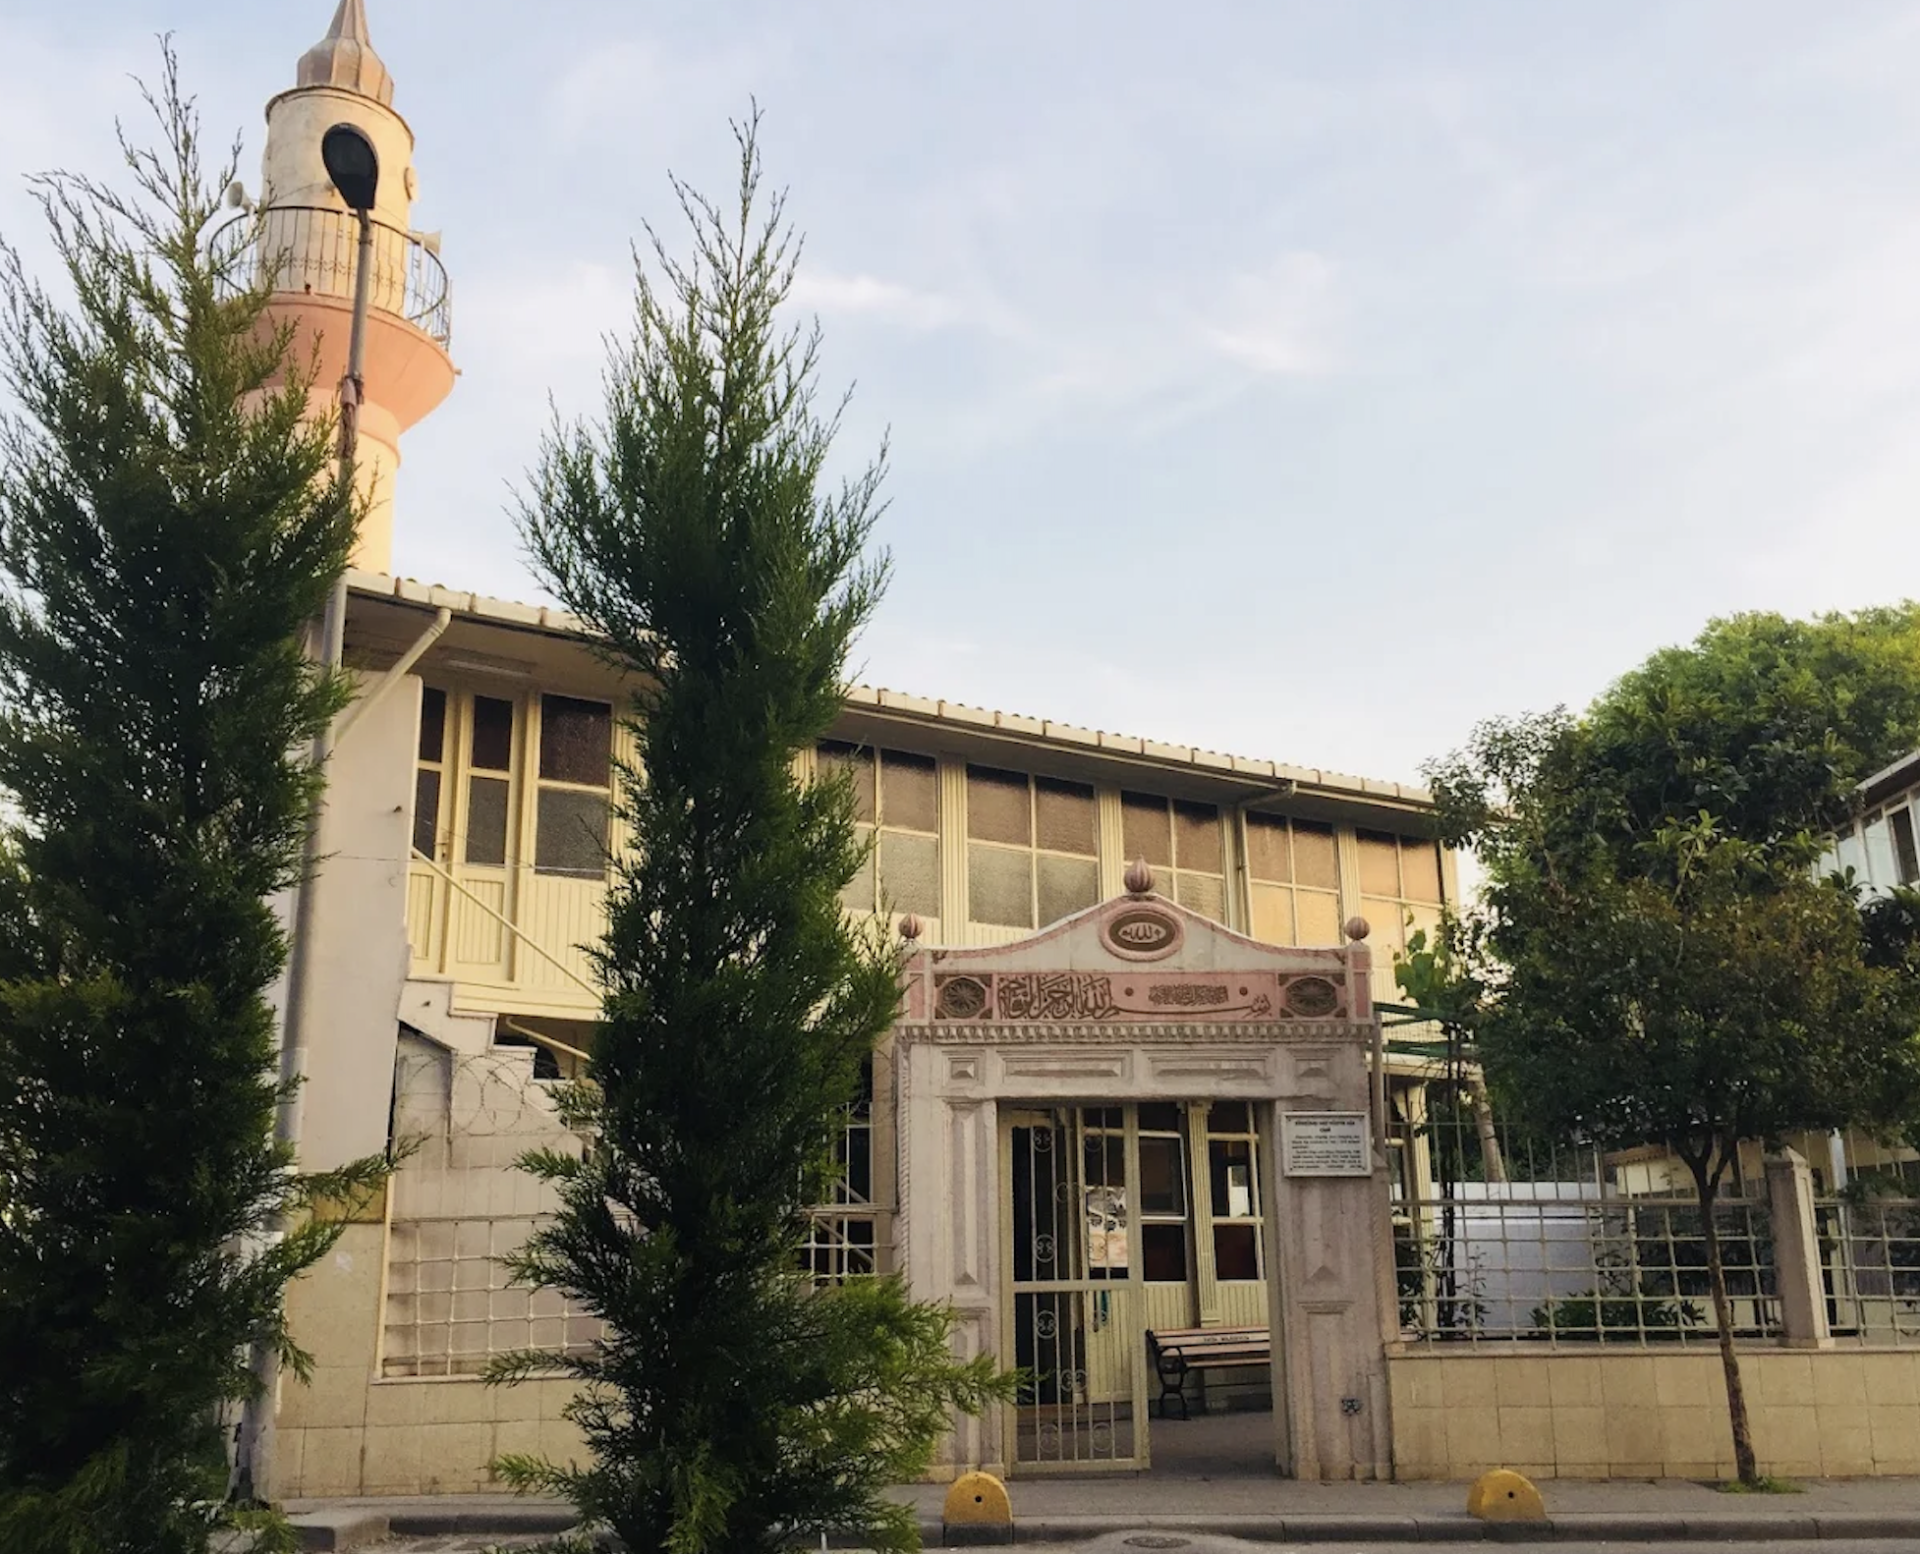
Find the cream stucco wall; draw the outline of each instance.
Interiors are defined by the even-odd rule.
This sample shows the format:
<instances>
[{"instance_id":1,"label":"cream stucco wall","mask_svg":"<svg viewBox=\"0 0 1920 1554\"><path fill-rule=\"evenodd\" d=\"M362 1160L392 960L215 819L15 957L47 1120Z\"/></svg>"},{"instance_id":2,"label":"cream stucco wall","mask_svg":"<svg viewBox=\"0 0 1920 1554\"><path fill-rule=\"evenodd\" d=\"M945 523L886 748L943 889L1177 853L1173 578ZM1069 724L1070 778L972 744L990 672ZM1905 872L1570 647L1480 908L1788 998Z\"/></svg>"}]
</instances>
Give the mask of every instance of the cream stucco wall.
<instances>
[{"instance_id":1,"label":"cream stucco wall","mask_svg":"<svg viewBox=\"0 0 1920 1554\"><path fill-rule=\"evenodd\" d=\"M368 699L379 677L369 677L361 683L360 715L340 740L331 759L322 825L324 862L310 889L314 909L312 995L305 1023L306 1079L301 1091L300 1162L305 1169L324 1170L386 1150L399 1001L408 969L404 925L413 796L412 754L416 744L420 683L411 676L377 702Z\"/></svg>"},{"instance_id":2,"label":"cream stucco wall","mask_svg":"<svg viewBox=\"0 0 1920 1554\"><path fill-rule=\"evenodd\" d=\"M1580 1355L1518 1345L1449 1355L1397 1355L1389 1359L1396 1478L1468 1480L1493 1467L1508 1467L1534 1478L1727 1478L1735 1471L1719 1353L1710 1348L1652 1353L1634 1348ZM1751 1349L1740 1355L1756 1449L1763 1471L1795 1478L1920 1474L1920 1350L1875 1351Z\"/></svg>"},{"instance_id":3,"label":"cream stucco wall","mask_svg":"<svg viewBox=\"0 0 1920 1554\"><path fill-rule=\"evenodd\" d=\"M284 1379L276 1444L274 1494L286 1500L365 1494L461 1493L500 1488L488 1469L493 1458L507 1452L535 1452L564 1461L582 1454L579 1433L559 1415L574 1389L568 1380L544 1379L513 1387L491 1387L474 1377L380 1380L375 1373L385 1225L363 1224L350 1227L329 1260L296 1282L288 1296L294 1332L315 1359L311 1384Z\"/></svg>"},{"instance_id":4,"label":"cream stucco wall","mask_svg":"<svg viewBox=\"0 0 1920 1554\"><path fill-rule=\"evenodd\" d=\"M500 1453L527 1452L565 1460L582 1452L578 1432L560 1416L575 1387L563 1378L542 1378L511 1387L489 1387L478 1376L492 1347L556 1344L576 1334L578 1317L541 1315L562 1305L557 1295L510 1288L494 1258L503 1228L523 1235L535 1216L553 1209L552 1191L512 1163L529 1146L578 1144L557 1122L547 1088L530 1080L530 1051L472 1052L470 1022L430 1011L435 989L414 984L405 1000L410 1014L448 1039L403 1038L394 1127L407 1152L369 1222L351 1225L329 1258L294 1284L287 1303L293 1334L315 1359L311 1383L284 1380L277 1420L273 1490L278 1497L470 1492L498 1487L488 1466ZM488 1231L488 1245L459 1261L441 1260L441 1279L423 1278L418 1241L477 1226ZM432 1367L462 1374L394 1375L421 1365L422 1332L439 1335Z\"/></svg>"}]
</instances>

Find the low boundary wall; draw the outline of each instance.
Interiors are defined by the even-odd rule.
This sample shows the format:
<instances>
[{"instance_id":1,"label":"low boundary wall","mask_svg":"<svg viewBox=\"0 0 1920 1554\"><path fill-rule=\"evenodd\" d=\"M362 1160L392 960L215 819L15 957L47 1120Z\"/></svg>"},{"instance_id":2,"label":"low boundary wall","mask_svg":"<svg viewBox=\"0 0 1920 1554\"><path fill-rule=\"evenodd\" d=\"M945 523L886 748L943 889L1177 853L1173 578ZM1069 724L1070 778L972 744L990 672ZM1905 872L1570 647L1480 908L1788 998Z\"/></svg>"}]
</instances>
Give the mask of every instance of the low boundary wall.
<instances>
[{"instance_id":1,"label":"low boundary wall","mask_svg":"<svg viewBox=\"0 0 1920 1554\"><path fill-rule=\"evenodd\" d=\"M1728 1478L1735 1470L1720 1358L1713 1347L1663 1353L1624 1348L1582 1353L1517 1344L1450 1354L1390 1354L1388 1364L1396 1477L1403 1480L1473 1478L1493 1467L1509 1467L1534 1478ZM1740 1363L1761 1471L1789 1477L1853 1477L1920 1474L1920 1350L1794 1350L1768 1347L1743 1349Z\"/></svg>"}]
</instances>

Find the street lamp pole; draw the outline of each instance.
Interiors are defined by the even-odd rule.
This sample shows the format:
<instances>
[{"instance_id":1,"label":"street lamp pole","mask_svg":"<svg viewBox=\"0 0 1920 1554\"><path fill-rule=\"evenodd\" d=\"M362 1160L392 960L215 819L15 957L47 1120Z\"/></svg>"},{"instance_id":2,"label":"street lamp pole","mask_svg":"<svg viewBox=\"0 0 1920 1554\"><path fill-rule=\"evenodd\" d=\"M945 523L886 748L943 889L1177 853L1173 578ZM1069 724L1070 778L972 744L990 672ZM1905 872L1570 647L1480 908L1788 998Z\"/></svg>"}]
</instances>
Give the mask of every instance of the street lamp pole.
<instances>
[{"instance_id":1,"label":"street lamp pole","mask_svg":"<svg viewBox=\"0 0 1920 1554\"><path fill-rule=\"evenodd\" d=\"M379 158L362 130L343 122L322 136L322 159L334 187L357 219L353 299L346 370L339 386L338 483L350 502L358 499L356 473L358 412L364 397L364 359L373 247L372 211L377 194ZM282 1091L275 1124L276 1141L297 1150L301 1119L301 1087L306 1069L308 1018L319 900L315 885L322 858L323 789L317 786L308 812L302 871L295 900L279 1052L279 1079ZM280 1367L277 1347L265 1342L255 1344L251 1358L258 1391L244 1406L238 1433L231 1498L242 1504L258 1503L261 1489L270 1489ZM342 664L348 589L344 571L333 582L320 624L318 658L330 673ZM335 732L331 719L314 737L309 757L314 772L324 773L334 750ZM277 1240L285 1228L277 1224L272 1233Z\"/></svg>"}]
</instances>

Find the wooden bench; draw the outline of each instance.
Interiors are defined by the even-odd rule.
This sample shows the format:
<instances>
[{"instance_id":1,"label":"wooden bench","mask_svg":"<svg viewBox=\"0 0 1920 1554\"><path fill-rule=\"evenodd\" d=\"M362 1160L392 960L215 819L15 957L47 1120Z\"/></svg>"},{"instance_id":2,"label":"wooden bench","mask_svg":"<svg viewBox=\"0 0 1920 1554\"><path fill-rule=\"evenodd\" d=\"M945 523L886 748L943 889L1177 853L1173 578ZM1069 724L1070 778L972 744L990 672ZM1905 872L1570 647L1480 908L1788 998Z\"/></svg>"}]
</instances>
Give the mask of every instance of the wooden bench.
<instances>
[{"instance_id":1,"label":"wooden bench","mask_svg":"<svg viewBox=\"0 0 1920 1554\"><path fill-rule=\"evenodd\" d=\"M1146 1334L1150 1357L1163 1388L1158 1403L1159 1417L1166 1418L1169 1399L1180 1402L1182 1420L1191 1417L1184 1388L1188 1373L1205 1369L1268 1366L1271 1362L1270 1332L1266 1327L1215 1327L1149 1330Z\"/></svg>"}]
</instances>

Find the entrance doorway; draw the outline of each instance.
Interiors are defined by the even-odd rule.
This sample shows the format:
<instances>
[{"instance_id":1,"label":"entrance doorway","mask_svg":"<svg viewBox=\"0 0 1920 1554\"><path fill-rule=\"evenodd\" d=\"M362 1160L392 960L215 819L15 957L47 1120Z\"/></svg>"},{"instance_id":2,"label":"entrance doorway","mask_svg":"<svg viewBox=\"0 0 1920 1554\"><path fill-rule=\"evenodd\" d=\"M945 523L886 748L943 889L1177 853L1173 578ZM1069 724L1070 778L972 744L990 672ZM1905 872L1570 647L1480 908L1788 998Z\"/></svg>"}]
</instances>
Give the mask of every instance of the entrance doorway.
<instances>
[{"instance_id":1,"label":"entrance doorway","mask_svg":"<svg viewBox=\"0 0 1920 1554\"><path fill-rule=\"evenodd\" d=\"M1021 1472L1145 1470L1150 1464L1149 1418L1163 1385L1148 1363L1147 1333L1220 1326L1266 1327L1268 1316L1258 1142L1252 1108L1246 1101L1002 1106L1001 1137L1006 1282L1002 1299L1015 1361L1027 1377L1009 1418L1012 1465ZM1198 1372L1185 1381L1194 1411L1217 1419L1229 1409L1271 1407L1271 1368ZM1187 1432L1209 1437L1246 1434L1253 1450L1272 1462L1270 1425L1247 1419L1245 1431L1225 1431L1213 1422ZM1168 1437L1169 1456L1179 1458L1188 1442Z\"/></svg>"}]
</instances>

